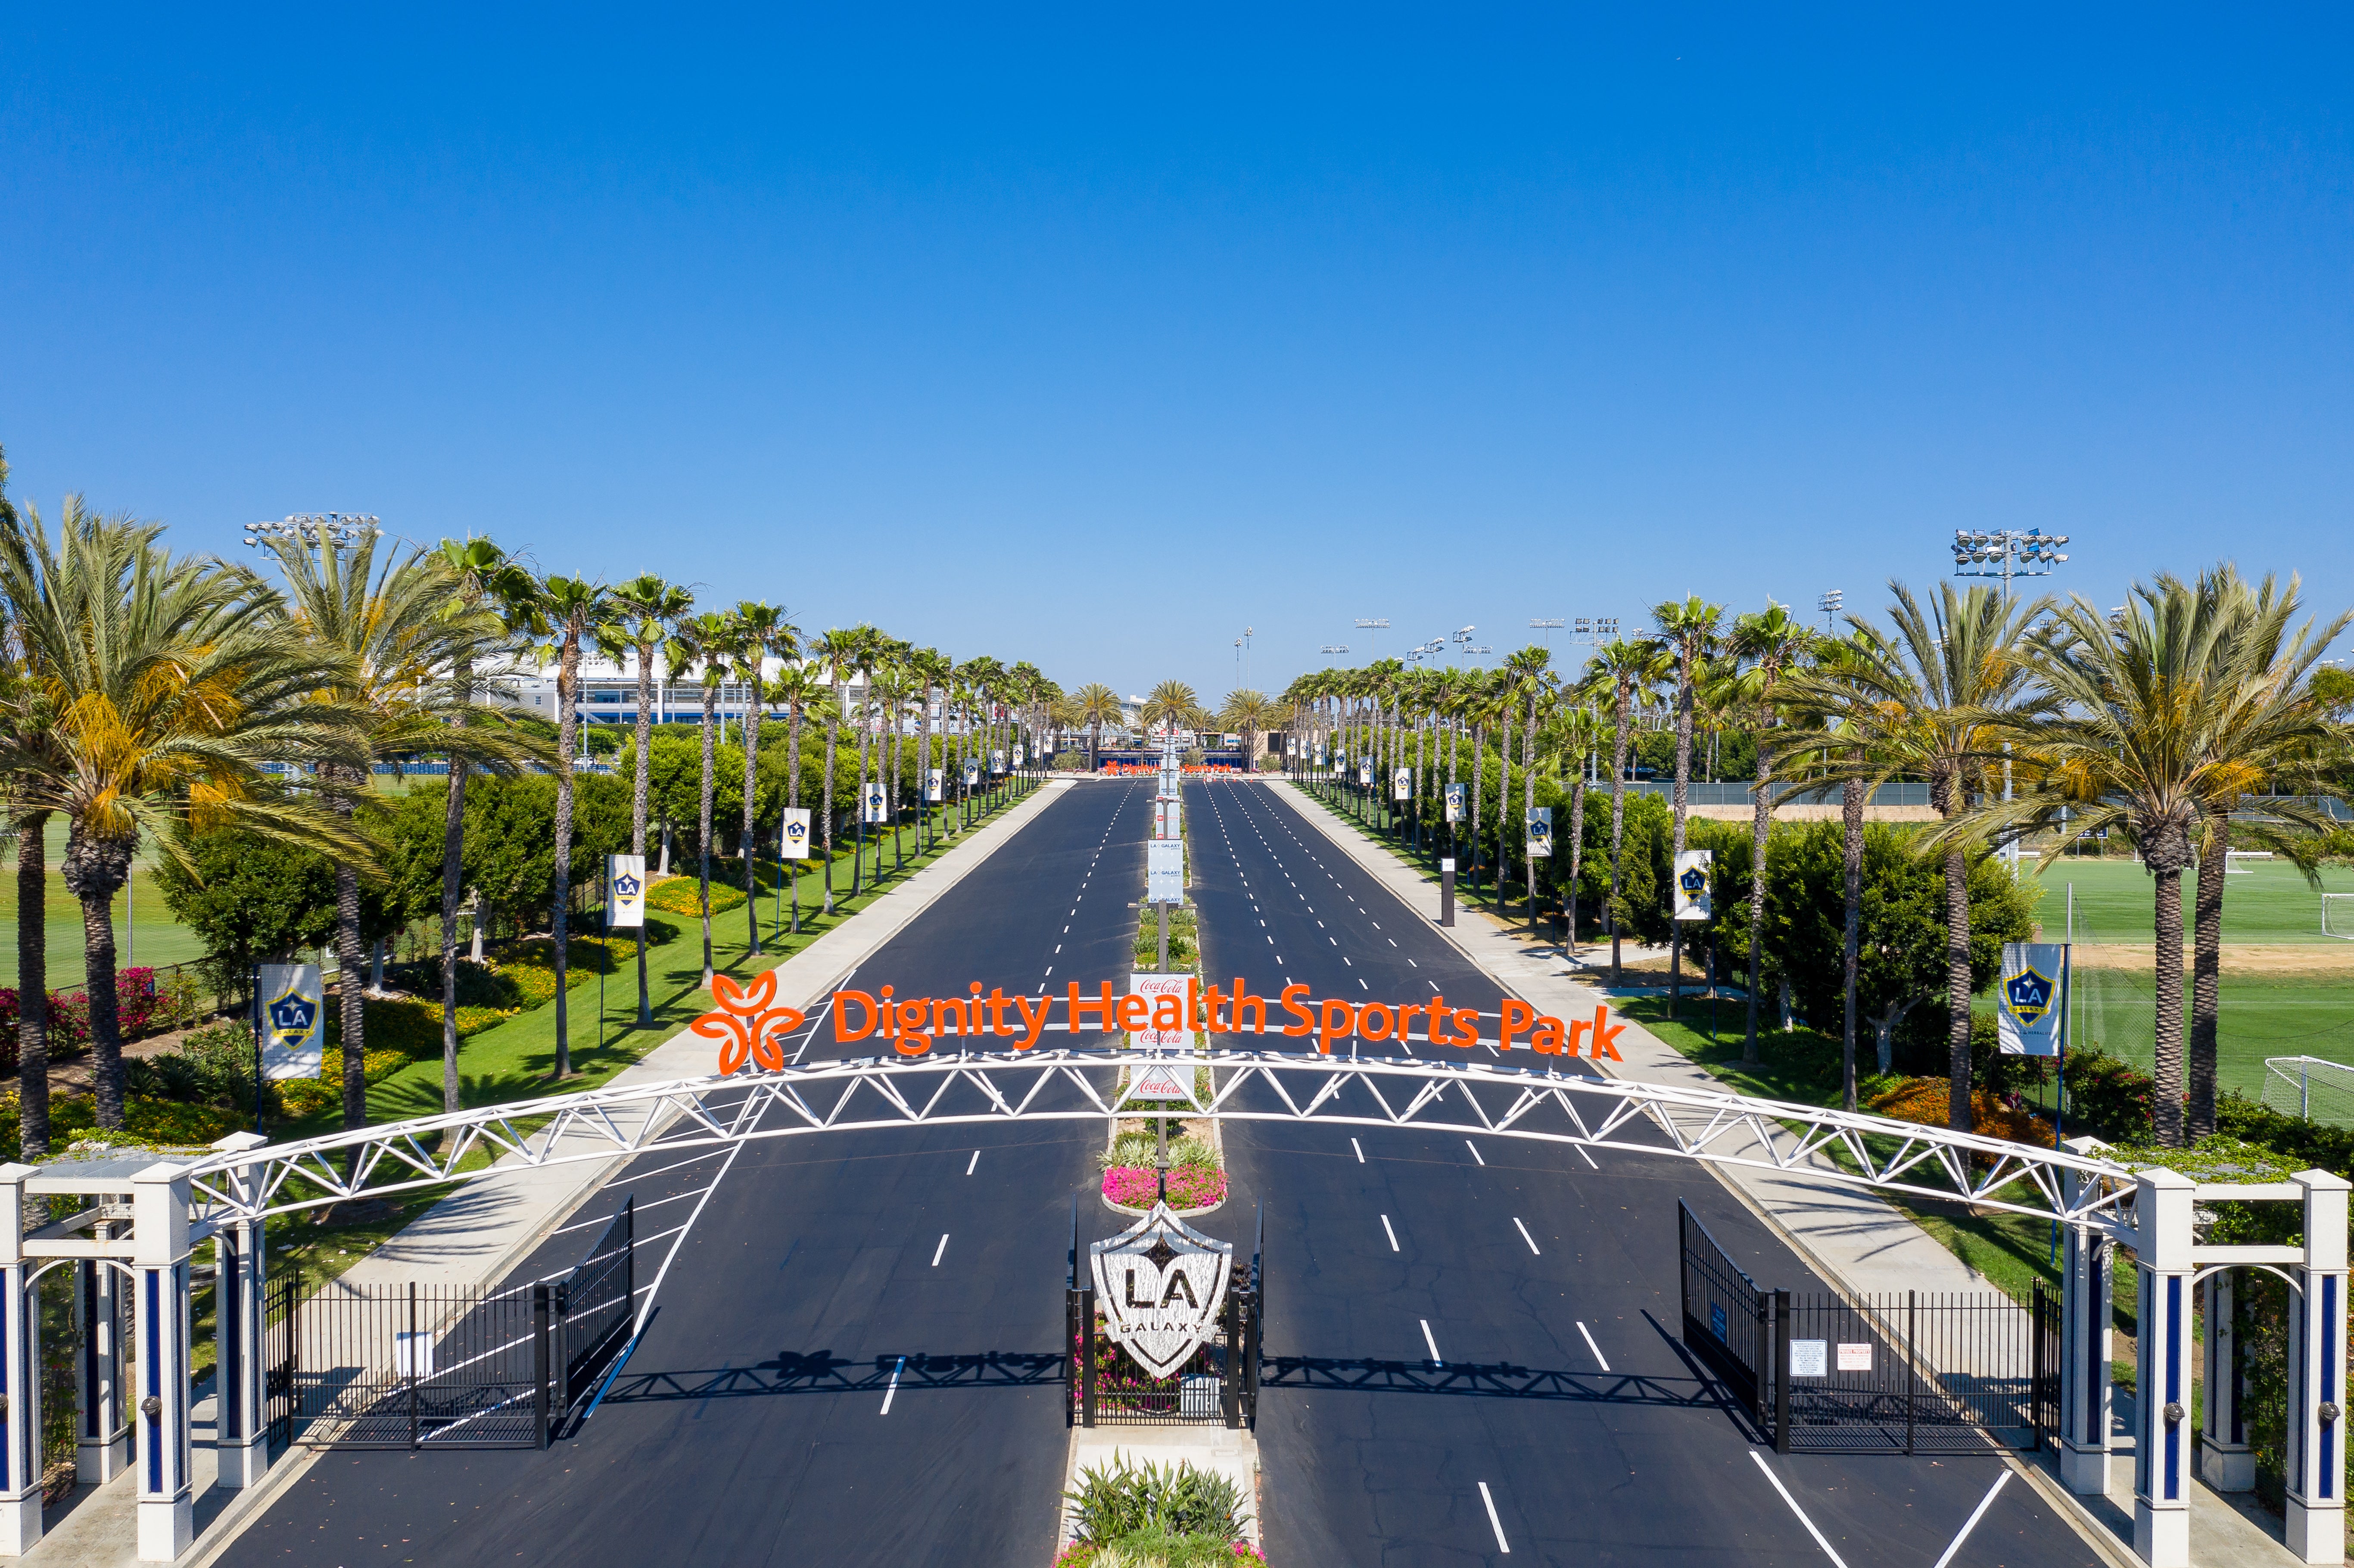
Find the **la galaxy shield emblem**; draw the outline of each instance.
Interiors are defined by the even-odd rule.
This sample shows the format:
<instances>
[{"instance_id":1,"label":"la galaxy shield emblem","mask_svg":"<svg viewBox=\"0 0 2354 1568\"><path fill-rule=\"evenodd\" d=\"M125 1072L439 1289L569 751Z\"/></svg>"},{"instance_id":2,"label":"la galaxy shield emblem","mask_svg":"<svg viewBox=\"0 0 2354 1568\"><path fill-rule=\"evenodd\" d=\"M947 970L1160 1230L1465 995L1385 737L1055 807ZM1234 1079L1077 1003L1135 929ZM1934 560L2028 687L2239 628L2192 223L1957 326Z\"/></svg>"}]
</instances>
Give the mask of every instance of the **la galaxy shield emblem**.
<instances>
[{"instance_id":1,"label":"la galaxy shield emblem","mask_svg":"<svg viewBox=\"0 0 2354 1568\"><path fill-rule=\"evenodd\" d=\"M1105 1311L1108 1335L1154 1378L1172 1376L1212 1333L1230 1279L1234 1244L1215 1240L1186 1225L1165 1203L1159 1203L1125 1233L1091 1245L1091 1265L1097 1299Z\"/></svg>"},{"instance_id":2,"label":"la galaxy shield emblem","mask_svg":"<svg viewBox=\"0 0 2354 1568\"><path fill-rule=\"evenodd\" d=\"M2057 992L2057 982L2031 965L2006 980L2002 986L2002 1003L2005 1009L2023 1025L2031 1027L2039 1023L2052 1011Z\"/></svg>"},{"instance_id":3,"label":"la galaxy shield emblem","mask_svg":"<svg viewBox=\"0 0 2354 1568\"><path fill-rule=\"evenodd\" d=\"M271 1042L283 1048L299 1048L306 1043L317 1018L318 1003L291 985L285 991L268 1004L266 1010Z\"/></svg>"}]
</instances>

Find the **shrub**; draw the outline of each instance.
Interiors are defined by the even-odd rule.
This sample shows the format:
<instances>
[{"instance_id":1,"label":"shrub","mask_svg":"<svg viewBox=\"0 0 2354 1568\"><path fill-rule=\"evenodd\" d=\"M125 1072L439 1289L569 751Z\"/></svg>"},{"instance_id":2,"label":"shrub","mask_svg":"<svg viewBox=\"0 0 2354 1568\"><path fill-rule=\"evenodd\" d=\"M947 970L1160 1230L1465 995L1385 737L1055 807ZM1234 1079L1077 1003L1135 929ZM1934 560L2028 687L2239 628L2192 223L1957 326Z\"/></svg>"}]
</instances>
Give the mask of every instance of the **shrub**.
<instances>
[{"instance_id":1,"label":"shrub","mask_svg":"<svg viewBox=\"0 0 2354 1568\"><path fill-rule=\"evenodd\" d=\"M2152 1123L2154 1098L2152 1079L2118 1058L2105 1054L2095 1045L2069 1051L2062 1075L2067 1096L2065 1112L2068 1127L2110 1141L2144 1139Z\"/></svg>"},{"instance_id":2,"label":"shrub","mask_svg":"<svg viewBox=\"0 0 2354 1568\"><path fill-rule=\"evenodd\" d=\"M690 876L675 876L653 885L647 893L646 901L648 907L667 913L699 918L701 911L697 879ZM715 916L742 907L746 895L742 890L715 879L710 889L712 912Z\"/></svg>"},{"instance_id":3,"label":"shrub","mask_svg":"<svg viewBox=\"0 0 2354 1568\"><path fill-rule=\"evenodd\" d=\"M1950 1087L1948 1079L1925 1076L1903 1079L1895 1086L1869 1102L1875 1114L1925 1126L1942 1128L1949 1124ZM2053 1141L2052 1128L2023 1107L2014 1107L1986 1089L1973 1089L1971 1099L1974 1128L1980 1134L2050 1148Z\"/></svg>"},{"instance_id":4,"label":"shrub","mask_svg":"<svg viewBox=\"0 0 2354 1568\"><path fill-rule=\"evenodd\" d=\"M1172 1167L1168 1178L1167 1193L1172 1209L1189 1210L1208 1207L1223 1202L1227 1192L1227 1180L1223 1171L1189 1166ZM1102 1186L1104 1196L1114 1204L1133 1209L1150 1209L1159 1199L1160 1186L1157 1168L1120 1165L1106 1170Z\"/></svg>"},{"instance_id":5,"label":"shrub","mask_svg":"<svg viewBox=\"0 0 2354 1568\"><path fill-rule=\"evenodd\" d=\"M417 1060L439 1055L442 1047L441 1009L439 1003L419 999L370 999L364 1001L365 1035L371 1059L380 1051L396 1052ZM461 1005L457 1012L458 1033L461 1040L507 1020L515 1009ZM330 1032L334 1037L340 1039L339 1015Z\"/></svg>"},{"instance_id":6,"label":"shrub","mask_svg":"<svg viewBox=\"0 0 2354 1568\"><path fill-rule=\"evenodd\" d=\"M1108 1467L1091 1467L1080 1472L1079 1486L1063 1495L1073 1506L1075 1537L1098 1546L1119 1542L1146 1531L1214 1538L1221 1545L1235 1541L1247 1514L1244 1510L1242 1489L1229 1478L1181 1462L1166 1468L1150 1462L1133 1467L1116 1452Z\"/></svg>"},{"instance_id":7,"label":"shrub","mask_svg":"<svg viewBox=\"0 0 2354 1568\"><path fill-rule=\"evenodd\" d=\"M1114 1166L1153 1166L1159 1149L1153 1132L1139 1131L1119 1134L1098 1161L1105 1170ZM1216 1152L1205 1139L1189 1134L1177 1138L1169 1145L1172 1165L1214 1171L1222 1166Z\"/></svg>"},{"instance_id":8,"label":"shrub","mask_svg":"<svg viewBox=\"0 0 2354 1568\"><path fill-rule=\"evenodd\" d=\"M133 1096L124 1098L125 1129L100 1132L96 1127L94 1101L85 1097L56 1097L51 1100L49 1146L52 1152L62 1152L78 1144L161 1150L202 1147L231 1132L250 1128L251 1110L181 1103ZM0 1151L12 1160L21 1153L19 1101L15 1091L0 1095Z\"/></svg>"}]
</instances>

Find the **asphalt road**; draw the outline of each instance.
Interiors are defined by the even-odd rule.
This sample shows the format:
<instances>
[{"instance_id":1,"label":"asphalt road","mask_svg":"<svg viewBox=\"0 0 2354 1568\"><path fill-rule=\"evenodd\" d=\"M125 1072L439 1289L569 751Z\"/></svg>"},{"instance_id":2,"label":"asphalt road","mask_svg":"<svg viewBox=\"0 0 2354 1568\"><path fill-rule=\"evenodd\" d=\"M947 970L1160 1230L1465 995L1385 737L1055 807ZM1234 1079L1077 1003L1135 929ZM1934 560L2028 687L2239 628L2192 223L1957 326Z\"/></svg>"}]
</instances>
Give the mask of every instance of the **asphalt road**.
<instances>
[{"instance_id":1,"label":"asphalt road","mask_svg":"<svg viewBox=\"0 0 2354 1568\"><path fill-rule=\"evenodd\" d=\"M637 1160L514 1276L514 1283L562 1274L627 1195L638 1202L639 1273L653 1306L640 1345L579 1435L535 1451L330 1452L229 1549L224 1563L642 1565L646 1563L1043 1564L1052 1556L1067 1438L1062 1399L1061 1331L1072 1197L1093 1183L1100 1124L1074 1122L761 1139L695 1158L654 1155ZM865 963L849 983L910 995L962 995L970 980L1026 995L1069 980L1126 981L1150 812L1149 784L1089 784L1071 789ZM810 1031L807 1059L871 1054L874 1044L837 1046L822 1021Z\"/></svg>"},{"instance_id":2,"label":"asphalt road","mask_svg":"<svg viewBox=\"0 0 2354 1568\"><path fill-rule=\"evenodd\" d=\"M1778 1457L1754 1442L1681 1348L1676 1200L1683 1197L1749 1272L1766 1285L1819 1289L1819 1282L1704 1169L1677 1160L1425 1134L1232 1122L1225 1134L1235 1213L1266 1204L1269 1314L1259 1427L1270 1560L1279 1564L1611 1563L1935 1565L2004 1470L1996 1457ZM1191 784L1187 823L1206 976L1272 994L1297 981L1321 996L1405 1002L1442 992L1453 1007L1478 1005L1491 1040L1499 997L1429 923L1360 870L1289 805L1288 785ZM2097 1563L2073 1531L2013 1477L1951 1560L1951 1568ZM1413 1041L1414 1054L1456 1052Z\"/></svg>"}]
</instances>

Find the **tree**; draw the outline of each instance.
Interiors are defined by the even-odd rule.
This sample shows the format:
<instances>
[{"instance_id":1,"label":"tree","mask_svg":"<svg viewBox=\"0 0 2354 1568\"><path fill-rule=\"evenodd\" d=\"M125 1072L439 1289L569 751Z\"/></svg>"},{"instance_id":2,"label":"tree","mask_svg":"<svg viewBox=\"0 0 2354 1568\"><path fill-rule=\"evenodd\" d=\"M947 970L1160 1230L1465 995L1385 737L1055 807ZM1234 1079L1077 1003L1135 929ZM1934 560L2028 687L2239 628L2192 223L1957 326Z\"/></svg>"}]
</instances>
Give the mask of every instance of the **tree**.
<instances>
[{"instance_id":1,"label":"tree","mask_svg":"<svg viewBox=\"0 0 2354 1568\"><path fill-rule=\"evenodd\" d=\"M774 696L786 705L789 717L789 776L785 805L790 809L800 808L802 765L802 731L807 703L820 696L827 689L809 661L793 659L784 664L774 685ZM790 931L799 935L798 869L789 864L781 869L790 885Z\"/></svg>"},{"instance_id":2,"label":"tree","mask_svg":"<svg viewBox=\"0 0 2354 1568\"><path fill-rule=\"evenodd\" d=\"M1166 680L1153 686L1141 708L1139 720L1149 729L1174 730L1181 726L1185 715L1200 706L1194 688L1181 681Z\"/></svg>"},{"instance_id":3,"label":"tree","mask_svg":"<svg viewBox=\"0 0 2354 1568\"><path fill-rule=\"evenodd\" d=\"M554 1077L572 1076L567 1028L567 980L574 801L573 760L578 722L578 705L579 664L584 643L611 620L613 608L606 586L588 578L550 575L540 583L533 606L538 626L557 662L557 721L555 883L551 926L557 989L555 1001L556 1046Z\"/></svg>"},{"instance_id":4,"label":"tree","mask_svg":"<svg viewBox=\"0 0 2354 1568\"><path fill-rule=\"evenodd\" d=\"M635 756L631 854L642 858L646 853L649 800L650 739L654 699L654 660L671 628L693 609L693 593L648 573L617 585L610 597L614 615L600 636L600 647L618 661L624 648L633 654L637 684L635 715ZM639 1029L652 1028L644 927L642 923L636 934Z\"/></svg>"},{"instance_id":5,"label":"tree","mask_svg":"<svg viewBox=\"0 0 2354 1568\"><path fill-rule=\"evenodd\" d=\"M710 988L714 975L710 895L710 878L716 701L734 630L728 619L720 613L706 611L678 622L665 650L670 680L676 683L699 671L702 689L702 715L698 794L698 896L703 948L703 987Z\"/></svg>"},{"instance_id":6,"label":"tree","mask_svg":"<svg viewBox=\"0 0 2354 1568\"><path fill-rule=\"evenodd\" d=\"M1730 701L1747 712L1760 733L1779 724L1787 691L1786 678L1808 654L1816 643L1813 633L1783 606L1769 601L1766 610L1736 618L1729 650L1734 660L1747 666L1728 683ZM1746 1020L1743 1060L1749 1065L1758 1062L1758 1022L1761 955L1757 929L1763 918L1764 880L1754 879L1751 893L1751 928L1747 954ZM1773 772L1768 753L1762 746L1753 793L1752 842L1754 863L1764 864L1772 809Z\"/></svg>"},{"instance_id":7,"label":"tree","mask_svg":"<svg viewBox=\"0 0 2354 1568\"><path fill-rule=\"evenodd\" d=\"M1620 982L1621 945L1625 922L1621 904L1621 856L1625 814L1624 793L1627 757L1631 736L1631 715L1638 695L1647 692L1664 672L1660 651L1644 641L1618 639L1602 645L1588 663L1584 676L1584 689L1597 695L1606 694L1611 705L1613 766L1611 787L1610 885L1606 906L1612 941L1611 985Z\"/></svg>"},{"instance_id":8,"label":"tree","mask_svg":"<svg viewBox=\"0 0 2354 1568\"><path fill-rule=\"evenodd\" d=\"M839 726L843 704L840 686L854 651L854 635L836 628L811 641L808 651L822 673L828 692L824 763L824 803L822 834L825 857L824 884L824 912L833 913L833 881L832 860L835 814L834 786Z\"/></svg>"},{"instance_id":9,"label":"tree","mask_svg":"<svg viewBox=\"0 0 2354 1568\"><path fill-rule=\"evenodd\" d=\"M1571 768L1571 811L1567 835L1569 866L1565 886L1566 945L1568 955L1575 955L1580 885L1583 873L1584 827L1587 787L1585 764L1598 747L1602 726L1601 716L1591 700L1585 700L1567 705L1553 721L1553 749L1555 756Z\"/></svg>"},{"instance_id":10,"label":"tree","mask_svg":"<svg viewBox=\"0 0 2354 1568\"><path fill-rule=\"evenodd\" d=\"M1675 769L1672 800L1675 856L1681 856L1686 847L1695 694L1698 673L1716 649L1723 608L1693 596L1683 601L1666 601L1653 608L1654 645L1670 662L1675 672ZM1682 922L1676 922L1671 931L1668 1015L1673 1018L1679 998Z\"/></svg>"},{"instance_id":11,"label":"tree","mask_svg":"<svg viewBox=\"0 0 2354 1568\"><path fill-rule=\"evenodd\" d=\"M1815 710L1834 709L1843 716L1840 734L1793 738L1800 745L1819 745L1827 755L1825 779L1857 778L1871 785L1898 771L1927 779L1946 830L1930 841L1945 855L1950 1124L1955 1130L1971 1130L1970 1064L1969 855L1984 844L1982 823L1969 815L1988 796L1985 773L2009 726L2049 708L2050 698L2031 689L2026 655L2026 630L2049 610L2049 599L2014 605L1996 590L1975 585L1964 592L1945 582L1926 609L1902 583L1893 583L1892 629L1880 630L1850 619L1861 633L1822 674L1830 690L1812 689L1806 700Z\"/></svg>"},{"instance_id":12,"label":"tree","mask_svg":"<svg viewBox=\"0 0 2354 1568\"><path fill-rule=\"evenodd\" d=\"M258 963L283 961L324 946L334 938L338 916L337 877L332 859L314 850L269 840L237 828L194 833L181 826L182 853L162 858L154 868L157 888L174 916L204 942L212 984L224 992L244 989Z\"/></svg>"},{"instance_id":13,"label":"tree","mask_svg":"<svg viewBox=\"0 0 2354 1568\"><path fill-rule=\"evenodd\" d=\"M499 653L508 635L500 617L484 607L453 614L451 601L461 586L441 556L413 547L397 547L378 563L379 535L369 532L346 544L322 534L270 542L285 580L284 613L293 630L339 662L339 679L323 695L348 716L359 759L321 765L322 795L345 822L366 831L372 803L369 763L430 748L476 768L513 768L528 751L491 713L489 724L469 724L476 700L470 689L462 702L442 673ZM346 1130L366 1126L364 952L390 933L363 931L361 866L346 857L334 863L341 1038L344 1047L343 1121Z\"/></svg>"},{"instance_id":14,"label":"tree","mask_svg":"<svg viewBox=\"0 0 2354 1568\"><path fill-rule=\"evenodd\" d=\"M1101 732L1104 725L1119 723L1123 715L1122 705L1115 689L1101 683L1088 683L1079 687L1071 696L1077 721L1088 728L1089 772L1099 771L1099 751Z\"/></svg>"},{"instance_id":15,"label":"tree","mask_svg":"<svg viewBox=\"0 0 2354 1568\"><path fill-rule=\"evenodd\" d=\"M41 1158L48 1150L49 1104L46 952L46 834L51 812L31 807L11 788L8 801L10 823L17 837L18 1063L20 1156L27 1161ZM37 680L10 636L0 650L0 720L5 750L41 771L55 772L64 760L56 712L47 686ZM6 494L7 463L0 454L0 527L15 531L23 523ZM71 532L81 506L78 499L69 498L65 525Z\"/></svg>"},{"instance_id":16,"label":"tree","mask_svg":"<svg viewBox=\"0 0 2354 1568\"><path fill-rule=\"evenodd\" d=\"M737 676L746 685L748 718L745 725L742 853L747 885L748 953L761 952L758 911L756 805L755 779L766 661L771 653L788 660L798 656L800 629L786 620L781 609L760 601L741 600L731 616L733 633L731 643Z\"/></svg>"},{"instance_id":17,"label":"tree","mask_svg":"<svg viewBox=\"0 0 2354 1568\"><path fill-rule=\"evenodd\" d=\"M17 816L53 811L69 821L62 879L82 906L99 1126L122 1127L122 1075L111 898L125 883L143 831L175 854L172 824L240 825L269 838L310 844L370 864L367 844L317 802L261 791L264 761L364 765L358 715L327 699L344 674L342 657L292 631L269 588L249 570L175 559L159 546L157 527L99 516L70 503L55 543L29 506L0 522L0 591L13 605L22 673L57 719L54 746L0 736L0 775L13 781Z\"/></svg>"}]
</instances>

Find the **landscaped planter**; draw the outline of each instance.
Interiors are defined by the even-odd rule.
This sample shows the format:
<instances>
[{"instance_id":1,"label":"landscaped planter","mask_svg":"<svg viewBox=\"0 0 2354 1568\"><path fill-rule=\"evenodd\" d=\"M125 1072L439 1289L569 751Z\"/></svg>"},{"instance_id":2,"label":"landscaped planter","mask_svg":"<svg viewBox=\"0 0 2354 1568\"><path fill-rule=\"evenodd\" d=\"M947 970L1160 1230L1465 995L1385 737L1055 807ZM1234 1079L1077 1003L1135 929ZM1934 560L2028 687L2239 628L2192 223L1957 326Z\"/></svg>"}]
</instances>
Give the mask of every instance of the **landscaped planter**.
<instances>
[{"instance_id":1,"label":"landscaped planter","mask_svg":"<svg viewBox=\"0 0 2354 1568\"><path fill-rule=\"evenodd\" d=\"M1168 1177L1168 1200L1172 1210L1182 1216L1207 1213L1222 1206L1228 1193L1225 1171L1172 1165ZM1118 1164L1105 1171L1100 1192L1107 1207L1123 1214L1142 1215L1160 1200L1157 1169Z\"/></svg>"}]
</instances>

